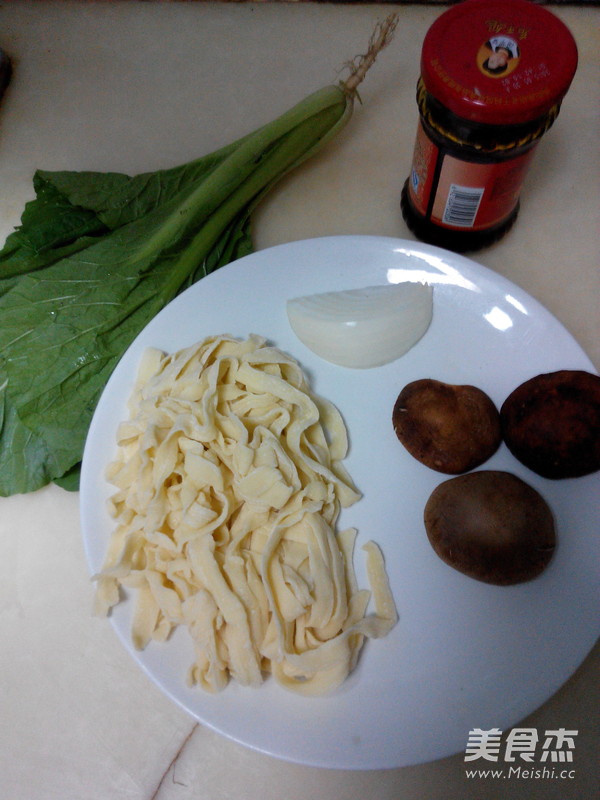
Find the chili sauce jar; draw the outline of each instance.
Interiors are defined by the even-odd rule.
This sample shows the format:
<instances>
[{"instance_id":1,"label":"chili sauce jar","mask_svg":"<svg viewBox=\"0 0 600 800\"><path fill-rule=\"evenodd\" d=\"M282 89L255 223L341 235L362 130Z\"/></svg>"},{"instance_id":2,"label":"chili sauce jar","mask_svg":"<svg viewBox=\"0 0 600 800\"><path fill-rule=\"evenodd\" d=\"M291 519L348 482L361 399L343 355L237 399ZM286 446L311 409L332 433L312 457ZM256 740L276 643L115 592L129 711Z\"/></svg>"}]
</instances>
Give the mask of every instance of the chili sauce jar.
<instances>
[{"instance_id":1,"label":"chili sauce jar","mask_svg":"<svg viewBox=\"0 0 600 800\"><path fill-rule=\"evenodd\" d=\"M421 73L417 86L419 120L411 172L403 188L401 206L405 222L420 240L459 252L479 249L498 239L510 229L518 213L521 188L538 143L556 119L563 98L569 88L577 66L577 47L569 30L555 15L530 0L464 0L443 13L430 28L422 46Z\"/></svg>"}]
</instances>

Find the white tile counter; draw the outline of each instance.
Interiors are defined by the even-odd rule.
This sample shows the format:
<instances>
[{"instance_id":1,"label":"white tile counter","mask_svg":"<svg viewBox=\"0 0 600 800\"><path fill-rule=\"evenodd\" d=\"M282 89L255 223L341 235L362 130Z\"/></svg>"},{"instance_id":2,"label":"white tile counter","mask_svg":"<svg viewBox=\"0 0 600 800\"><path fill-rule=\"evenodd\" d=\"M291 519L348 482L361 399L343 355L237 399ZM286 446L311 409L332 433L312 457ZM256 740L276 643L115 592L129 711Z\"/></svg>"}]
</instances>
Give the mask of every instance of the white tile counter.
<instances>
[{"instance_id":1,"label":"white tile counter","mask_svg":"<svg viewBox=\"0 0 600 800\"><path fill-rule=\"evenodd\" d=\"M579 730L572 780L504 780L501 793L492 779L466 779L463 752L434 763L382 771L326 770L284 762L250 750L198 724L157 689L126 653L108 622L91 617L92 590L80 535L78 497L51 485L31 495L0 498L0 795L7 800L276 800L480 800L502 798L586 800L597 792L599 650L593 651L567 683L522 724L540 731L562 727ZM353 5L117 2L0 2L0 45L13 57L14 77L0 106L0 240L18 224L24 203L32 197L31 177L36 168L122 171L130 174L176 165L213 150L267 122L313 90L337 80L340 67L364 48L374 25L391 7ZM541 143L523 193L521 217L506 238L472 257L513 281L551 309L600 369L598 161L599 55L597 44L598 9L560 6L555 12L570 26L578 44L581 64L556 124ZM317 236L357 233L413 238L399 214L399 194L410 166L417 116L414 95L421 42L440 7L399 6L400 22L394 41L369 73L350 124L327 148L276 187L255 215L254 248Z\"/></svg>"}]
</instances>

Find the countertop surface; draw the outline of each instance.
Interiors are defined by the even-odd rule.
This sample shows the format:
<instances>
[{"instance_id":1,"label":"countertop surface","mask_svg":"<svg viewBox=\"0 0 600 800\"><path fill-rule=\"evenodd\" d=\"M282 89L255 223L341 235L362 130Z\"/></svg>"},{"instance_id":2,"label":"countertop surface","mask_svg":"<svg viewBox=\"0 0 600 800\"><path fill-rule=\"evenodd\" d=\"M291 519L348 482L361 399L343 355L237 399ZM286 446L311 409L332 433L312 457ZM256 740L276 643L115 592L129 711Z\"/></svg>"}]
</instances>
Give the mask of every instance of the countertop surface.
<instances>
[{"instance_id":1,"label":"countertop surface","mask_svg":"<svg viewBox=\"0 0 600 800\"><path fill-rule=\"evenodd\" d=\"M49 485L33 494L0 498L0 677L2 688L0 723L0 793L8 800L172 800L195 799L296 800L310 796L324 800L483 800L487 798L590 798L597 795L599 650L593 650L563 687L518 726L543 732L562 728L579 731L568 778L467 778L464 751L436 762L380 771L330 770L286 762L242 746L199 724L150 681L127 653L108 622L91 616L93 592L81 537L78 495ZM172 166L209 152L269 121L313 90L336 81L345 63L364 50L373 26L395 7L282 3L162 3L0 2L0 46L13 58L14 76L0 105L0 240L18 224L23 206L33 195L31 178L35 168L120 171L131 174ZM599 56L597 8L560 6L553 11L569 25L579 47L579 68L555 126L542 140L523 191L520 218L505 239L470 257L516 283L548 308L577 340L598 370L600 366L598 163ZM341 234L367 234L413 239L398 210L400 190L410 168L417 118L414 96L422 39L441 7L400 5L398 32L367 76L351 123L324 150L277 185L254 214L254 249L300 239ZM558 646L569 648L568 629Z\"/></svg>"}]
</instances>

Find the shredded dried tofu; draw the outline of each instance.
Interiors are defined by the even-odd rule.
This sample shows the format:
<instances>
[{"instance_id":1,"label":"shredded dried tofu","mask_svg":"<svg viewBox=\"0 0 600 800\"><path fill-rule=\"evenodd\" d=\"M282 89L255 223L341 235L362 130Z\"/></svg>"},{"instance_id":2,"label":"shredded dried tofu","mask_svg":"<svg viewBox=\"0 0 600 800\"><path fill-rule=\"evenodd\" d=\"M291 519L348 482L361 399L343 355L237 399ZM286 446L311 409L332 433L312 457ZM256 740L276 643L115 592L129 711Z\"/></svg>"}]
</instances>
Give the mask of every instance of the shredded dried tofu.
<instances>
[{"instance_id":1,"label":"shredded dried tofu","mask_svg":"<svg viewBox=\"0 0 600 800\"><path fill-rule=\"evenodd\" d=\"M299 363L253 334L244 342L229 336L216 336L170 355L150 348L144 355L129 403L129 419L118 427L118 457L108 466L107 478L117 489L109 501L115 524L102 571L96 577L95 612L104 616L119 600L119 586L136 590L131 639L137 648L143 649L152 640L165 641L175 626L185 625L194 643L195 659L188 672L189 683L217 693L233 678L243 685L258 686L269 672L286 688L314 696L335 690L354 667L365 638L386 636L398 618L380 549L368 542L368 573L376 613L366 614L371 592L358 589L352 560L356 530L335 531L340 508L350 506L361 497L342 464L349 444L341 413L329 402L312 394Z\"/></svg>"}]
</instances>

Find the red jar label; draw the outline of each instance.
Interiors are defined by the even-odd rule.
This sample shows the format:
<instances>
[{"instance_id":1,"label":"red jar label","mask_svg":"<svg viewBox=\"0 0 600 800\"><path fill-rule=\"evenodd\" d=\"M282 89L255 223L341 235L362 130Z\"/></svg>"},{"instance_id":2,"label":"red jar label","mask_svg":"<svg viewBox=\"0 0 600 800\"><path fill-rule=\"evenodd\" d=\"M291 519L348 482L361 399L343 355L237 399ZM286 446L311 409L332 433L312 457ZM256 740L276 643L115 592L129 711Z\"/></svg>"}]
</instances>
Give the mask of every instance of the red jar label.
<instances>
[{"instance_id":1,"label":"red jar label","mask_svg":"<svg viewBox=\"0 0 600 800\"><path fill-rule=\"evenodd\" d=\"M482 163L460 159L438 148L428 137L421 123L419 123L409 184L410 198L417 212L430 221L445 229L481 231L489 229L507 219L516 207L527 170L534 154L535 146L519 156L498 162Z\"/></svg>"}]
</instances>

